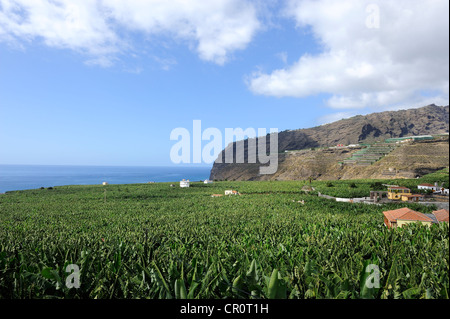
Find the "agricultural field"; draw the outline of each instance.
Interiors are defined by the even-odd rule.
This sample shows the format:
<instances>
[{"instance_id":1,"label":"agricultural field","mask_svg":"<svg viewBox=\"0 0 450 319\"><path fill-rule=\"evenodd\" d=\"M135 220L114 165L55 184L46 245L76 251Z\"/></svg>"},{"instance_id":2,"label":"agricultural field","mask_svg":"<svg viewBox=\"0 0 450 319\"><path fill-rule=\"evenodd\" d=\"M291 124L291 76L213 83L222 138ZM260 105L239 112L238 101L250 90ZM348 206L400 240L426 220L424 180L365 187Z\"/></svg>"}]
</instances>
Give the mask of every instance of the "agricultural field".
<instances>
[{"instance_id":1,"label":"agricultural field","mask_svg":"<svg viewBox=\"0 0 450 319\"><path fill-rule=\"evenodd\" d=\"M314 181L312 185L315 189L317 191L330 196L347 198L364 197L368 197L371 190L378 191L385 191L386 187L382 184L403 186L410 188L413 193L423 193L423 191L418 189L417 185L424 183L430 183L434 184L435 182L442 183L445 188L449 188L449 172L448 167L434 173L426 175L418 179L401 179L371 180L367 179L351 180L327 181Z\"/></svg>"},{"instance_id":2,"label":"agricultural field","mask_svg":"<svg viewBox=\"0 0 450 319\"><path fill-rule=\"evenodd\" d=\"M383 211L407 206L425 213L433 211L434 207L397 203L380 206L337 202L317 197L315 192L305 193L300 189L310 181L216 182L212 184L192 183L190 188L171 187L169 183L92 186L65 186L8 193L0 196L0 299L43 298L107 299L112 298L190 298L210 299L235 298L276 299L341 298L411 299L428 298L448 299L449 281L449 229L446 223L429 227L416 225L390 230L383 225ZM368 196L368 191L374 187L374 181L333 181L331 187L325 182L312 181L310 185L326 194L345 197ZM79 266L80 286L70 288L65 284L68 277L67 265ZM370 264L379 268L379 286L369 287L364 284L370 274L366 270ZM212 198L211 194L223 194L226 189L236 189L243 195ZM424 180L388 181L412 187ZM448 180L448 170L438 176Z\"/></svg>"}]
</instances>

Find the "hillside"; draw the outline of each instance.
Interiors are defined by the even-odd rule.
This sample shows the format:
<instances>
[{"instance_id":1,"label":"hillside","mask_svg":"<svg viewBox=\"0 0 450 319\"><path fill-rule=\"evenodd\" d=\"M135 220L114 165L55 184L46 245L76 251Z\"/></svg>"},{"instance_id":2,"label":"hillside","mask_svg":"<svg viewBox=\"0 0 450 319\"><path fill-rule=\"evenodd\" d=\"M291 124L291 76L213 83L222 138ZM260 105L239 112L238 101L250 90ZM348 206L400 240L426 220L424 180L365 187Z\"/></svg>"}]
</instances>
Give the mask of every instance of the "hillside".
<instances>
[{"instance_id":1,"label":"hillside","mask_svg":"<svg viewBox=\"0 0 450 319\"><path fill-rule=\"evenodd\" d=\"M449 106L444 107L432 105L420 108L389 112L374 113L366 116L357 116L332 123L308 129L302 129L291 131L284 131L279 133L279 162L278 171L272 175L259 175L260 164L219 164L215 163L212 168L210 178L218 180L286 180L314 178L321 179L389 178L402 177L409 178L422 175L448 166L449 161L448 152L448 141L439 140L427 143L419 142L402 146L371 166L340 165L339 163L350 157L358 149L321 149L311 150L311 148L329 147L339 144L345 145L383 141L388 138L402 137L416 135L443 134L449 132ZM245 144L245 154L248 154L248 140ZM235 143L226 146L236 148ZM219 156L224 156L222 152Z\"/></svg>"}]
</instances>

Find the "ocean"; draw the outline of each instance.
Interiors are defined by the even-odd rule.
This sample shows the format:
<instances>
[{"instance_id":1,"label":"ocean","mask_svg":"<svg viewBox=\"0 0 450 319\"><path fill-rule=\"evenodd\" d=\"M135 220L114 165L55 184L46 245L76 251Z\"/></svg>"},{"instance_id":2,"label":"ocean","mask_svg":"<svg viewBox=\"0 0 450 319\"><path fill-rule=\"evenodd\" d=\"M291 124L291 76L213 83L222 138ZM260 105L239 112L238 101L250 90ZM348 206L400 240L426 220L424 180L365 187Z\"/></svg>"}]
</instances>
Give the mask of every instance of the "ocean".
<instances>
[{"instance_id":1,"label":"ocean","mask_svg":"<svg viewBox=\"0 0 450 319\"><path fill-rule=\"evenodd\" d=\"M100 184L105 181L111 184L126 184L156 182L178 182L183 179L188 179L191 181L197 181L209 179L211 167L130 167L108 166L64 166L42 165L0 165L0 194L7 191L33 189L43 187L47 187L71 185L87 185Z\"/></svg>"}]
</instances>

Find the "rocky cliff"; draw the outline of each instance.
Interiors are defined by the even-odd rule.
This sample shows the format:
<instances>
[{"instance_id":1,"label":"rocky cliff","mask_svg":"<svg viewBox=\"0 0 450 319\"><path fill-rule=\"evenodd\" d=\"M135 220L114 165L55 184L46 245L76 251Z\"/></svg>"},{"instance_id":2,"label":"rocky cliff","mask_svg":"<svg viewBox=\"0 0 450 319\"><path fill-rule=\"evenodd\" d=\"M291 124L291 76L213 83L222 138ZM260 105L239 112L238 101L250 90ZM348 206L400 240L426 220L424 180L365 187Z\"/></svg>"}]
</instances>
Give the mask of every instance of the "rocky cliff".
<instances>
[{"instance_id":1,"label":"rocky cliff","mask_svg":"<svg viewBox=\"0 0 450 319\"><path fill-rule=\"evenodd\" d=\"M259 175L260 163L247 163L248 153L252 154L253 149L249 148L249 140L244 141L245 163L225 163L224 151L232 147L236 155L236 143L231 144L218 156L222 159L222 163L215 163L212 168L210 178L217 180L259 180L278 179L282 180L315 178L322 179L386 178L409 177L436 170L448 166L448 140L437 140L427 144L418 142L402 146L375 164L365 167L338 164L350 156L356 150L351 148L341 149L315 149L330 147L339 144L347 145L383 141L388 138L418 135L435 135L449 133L449 106L442 106L430 105L421 108L404 110L375 113L364 116L357 116L313 128L285 131L278 133L278 169L276 173L271 175ZM269 136L266 136L266 151L269 152ZM393 169L398 175L392 174ZM391 169L390 174L385 172Z\"/></svg>"}]
</instances>

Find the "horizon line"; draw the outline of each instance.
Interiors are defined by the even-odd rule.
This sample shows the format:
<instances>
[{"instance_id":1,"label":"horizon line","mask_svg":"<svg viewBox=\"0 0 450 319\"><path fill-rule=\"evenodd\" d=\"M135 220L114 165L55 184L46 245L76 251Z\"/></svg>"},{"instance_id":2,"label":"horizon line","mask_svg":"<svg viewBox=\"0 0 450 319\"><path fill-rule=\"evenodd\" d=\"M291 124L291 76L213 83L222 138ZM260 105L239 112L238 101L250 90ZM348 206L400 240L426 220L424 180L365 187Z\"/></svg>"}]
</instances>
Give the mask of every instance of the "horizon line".
<instances>
[{"instance_id":1,"label":"horizon line","mask_svg":"<svg viewBox=\"0 0 450 319\"><path fill-rule=\"evenodd\" d=\"M0 165L7 166L70 166L103 167L149 167L147 168L154 167L168 167L172 168L177 167L182 167L187 168L198 167L207 168L212 167L211 164L205 165L197 164L177 165L179 164L167 165L169 164L163 165L110 165L88 164L16 164L4 163L0 163Z\"/></svg>"}]
</instances>

